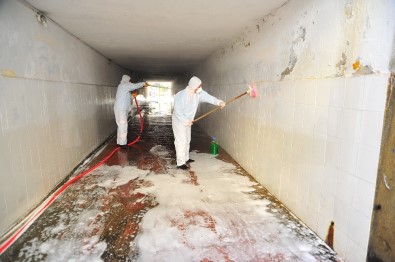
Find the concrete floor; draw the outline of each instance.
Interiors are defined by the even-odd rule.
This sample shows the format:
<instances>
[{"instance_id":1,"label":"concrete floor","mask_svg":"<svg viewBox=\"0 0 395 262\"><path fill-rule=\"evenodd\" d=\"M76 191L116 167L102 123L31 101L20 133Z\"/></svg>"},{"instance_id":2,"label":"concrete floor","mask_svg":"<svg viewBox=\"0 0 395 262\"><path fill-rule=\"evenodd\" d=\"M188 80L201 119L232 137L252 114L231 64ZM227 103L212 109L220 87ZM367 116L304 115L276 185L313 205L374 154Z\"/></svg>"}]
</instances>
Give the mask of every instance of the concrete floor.
<instances>
[{"instance_id":1,"label":"concrete floor","mask_svg":"<svg viewBox=\"0 0 395 262\"><path fill-rule=\"evenodd\" d=\"M218 157L214 157L209 154L210 137L194 126L191 147L191 157L196 160L189 171L182 171L175 168L173 139L171 125L171 115L157 115L146 107L144 117L145 125L141 140L128 151L120 150L100 168L85 176L70 186L0 258L0 261L190 261L339 261L338 257L311 231L307 228L265 189L261 186L234 161L224 150L220 149ZM108 144L87 163L75 173L75 175L100 161L115 148L116 141L113 137ZM130 126L129 137L130 141L135 138L138 127L138 118L134 117Z\"/></svg>"}]
</instances>

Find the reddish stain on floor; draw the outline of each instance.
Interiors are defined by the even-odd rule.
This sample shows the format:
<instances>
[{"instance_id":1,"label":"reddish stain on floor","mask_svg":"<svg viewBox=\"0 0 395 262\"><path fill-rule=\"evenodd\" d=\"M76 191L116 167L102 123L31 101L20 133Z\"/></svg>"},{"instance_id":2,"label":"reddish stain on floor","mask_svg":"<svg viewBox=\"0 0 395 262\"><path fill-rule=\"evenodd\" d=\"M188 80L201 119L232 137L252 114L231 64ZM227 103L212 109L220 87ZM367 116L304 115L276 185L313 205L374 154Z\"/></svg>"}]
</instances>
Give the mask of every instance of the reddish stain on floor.
<instances>
[{"instance_id":1,"label":"reddish stain on floor","mask_svg":"<svg viewBox=\"0 0 395 262\"><path fill-rule=\"evenodd\" d=\"M89 239L95 236L107 244L101 258L105 261L132 261L139 256L139 251L134 244L135 239L141 232L141 222L146 212L158 205L154 196L135 191L141 188L153 186L152 182L137 178L107 191L96 185L92 185L94 178L88 175L69 187L6 252L1 256L0 261L40 261L45 260L46 256L34 243L43 243L54 239L58 240L81 239L82 245L89 245ZM155 117L151 118L145 113L145 129L138 144L127 151L119 151L107 162L107 166L136 166L142 170L148 170L155 174L166 174L169 166L174 166L174 142L172 134L170 117ZM217 224L214 217L206 210L183 210L181 215L169 218L171 225L181 232L183 244L192 249L196 248L185 233L190 227L199 227L207 229L218 236ZM285 223L289 221L296 221L294 217L273 197L263 187L256 187L256 197L268 199L279 210L277 214L283 217ZM96 205L101 213L94 215L87 224L88 230L81 232L72 230L75 223L80 214ZM209 152L209 144L210 138L194 127L191 148L203 152ZM249 226L242 221L234 221L230 218L230 225L237 236L240 236L239 246L248 246L254 241L244 236L244 228ZM253 261L270 261L274 262L287 260L284 254L278 252L256 256ZM226 247L212 244L209 248L222 256L221 261L233 261L229 255ZM115 148L116 142L114 138L97 158L92 160L90 165L94 165ZM337 261L336 255L324 247L322 249L323 254L314 254L321 258L316 261ZM183 182L199 187L198 176L193 170L184 173L186 178ZM156 145L164 146L170 153L167 157L150 152L151 148ZM138 130L138 119L133 119L131 129L128 135L129 141L133 140L137 133L132 130ZM220 149L220 159L238 165L228 154ZM64 224L66 229L56 234L49 234L51 228L55 227L60 224ZM207 262L211 260L207 257L202 257L201 261ZM249 176L245 171L240 171L240 175ZM82 197L84 201L79 201Z\"/></svg>"}]
</instances>

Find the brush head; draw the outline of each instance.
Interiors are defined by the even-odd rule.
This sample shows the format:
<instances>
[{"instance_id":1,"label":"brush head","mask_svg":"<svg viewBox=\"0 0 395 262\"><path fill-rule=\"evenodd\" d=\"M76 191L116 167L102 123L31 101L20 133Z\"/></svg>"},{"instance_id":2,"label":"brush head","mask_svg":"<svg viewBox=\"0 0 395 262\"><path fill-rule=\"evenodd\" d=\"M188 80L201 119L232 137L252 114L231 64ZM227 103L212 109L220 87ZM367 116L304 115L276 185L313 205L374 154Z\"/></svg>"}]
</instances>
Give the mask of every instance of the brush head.
<instances>
[{"instance_id":1,"label":"brush head","mask_svg":"<svg viewBox=\"0 0 395 262\"><path fill-rule=\"evenodd\" d=\"M257 92L254 84L252 83L250 83L248 87L248 91L246 92L251 96L249 97L255 98L257 96Z\"/></svg>"}]
</instances>

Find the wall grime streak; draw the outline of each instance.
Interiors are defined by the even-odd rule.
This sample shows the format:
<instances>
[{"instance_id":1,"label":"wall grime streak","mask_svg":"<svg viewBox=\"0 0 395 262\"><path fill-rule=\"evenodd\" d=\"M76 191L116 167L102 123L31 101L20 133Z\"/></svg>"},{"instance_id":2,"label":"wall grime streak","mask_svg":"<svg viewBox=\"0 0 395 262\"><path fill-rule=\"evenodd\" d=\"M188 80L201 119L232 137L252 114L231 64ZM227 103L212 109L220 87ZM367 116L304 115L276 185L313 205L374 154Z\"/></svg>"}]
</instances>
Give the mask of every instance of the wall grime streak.
<instances>
[{"instance_id":1,"label":"wall grime streak","mask_svg":"<svg viewBox=\"0 0 395 262\"><path fill-rule=\"evenodd\" d=\"M333 244L337 252L348 261L364 261L367 253L371 217L379 158L382 123L385 107L387 73L389 61L393 56L389 49L393 47L393 34L390 38L383 32L392 32L393 17L388 10L392 8L388 1L379 6L368 0L348 1L292 1L275 15L266 17L266 21L253 24L244 34L245 40L251 41L251 48L235 44L233 53L228 45L219 63L215 61L219 51L196 68L194 73L200 75L206 84L207 90L218 96L227 98L241 88L242 84L253 80L262 94L252 103L242 103L227 108L223 113L204 120L202 124L208 133L216 133L224 149L228 152L247 170L318 234L322 239L326 238L330 221L336 221L336 237ZM373 74L352 75L356 70L351 65L358 59L362 60L360 67L371 65ZM394 184L386 172L391 192ZM382 176L378 181L387 191ZM368 12L371 28L365 21ZM362 37L365 29L367 40ZM389 244L395 241L386 239ZM357 190L360 185L364 190ZM259 23L259 34L256 30Z\"/></svg>"},{"instance_id":2,"label":"wall grime streak","mask_svg":"<svg viewBox=\"0 0 395 262\"><path fill-rule=\"evenodd\" d=\"M344 76L346 67L347 60L347 56L343 51L342 55L342 59L336 64L336 66L339 70L338 76Z\"/></svg>"},{"instance_id":3,"label":"wall grime streak","mask_svg":"<svg viewBox=\"0 0 395 262\"><path fill-rule=\"evenodd\" d=\"M0 152L3 157L0 164L0 178L7 182L1 188L7 208L0 212L0 235L4 234L19 217L26 216L28 211L38 205L58 183L103 141L114 132L114 123L111 103L115 96L114 86L118 84L120 77L127 71L116 65L107 65L108 60L97 52L58 26L43 27L37 24L37 19L22 1L7 1L1 1L0 16L0 36L0 44L3 51L0 61L0 82L1 90L0 101L2 138Z\"/></svg>"},{"instance_id":4,"label":"wall grime streak","mask_svg":"<svg viewBox=\"0 0 395 262\"><path fill-rule=\"evenodd\" d=\"M294 49L299 50L301 49L298 45L305 41L306 29L307 28L301 27L300 27L296 33L296 37L295 38L292 42L292 45L290 49L290 53L288 66L281 74L281 79L279 80L283 80L285 77L285 76L290 74L293 70L298 60L298 57Z\"/></svg>"}]
</instances>

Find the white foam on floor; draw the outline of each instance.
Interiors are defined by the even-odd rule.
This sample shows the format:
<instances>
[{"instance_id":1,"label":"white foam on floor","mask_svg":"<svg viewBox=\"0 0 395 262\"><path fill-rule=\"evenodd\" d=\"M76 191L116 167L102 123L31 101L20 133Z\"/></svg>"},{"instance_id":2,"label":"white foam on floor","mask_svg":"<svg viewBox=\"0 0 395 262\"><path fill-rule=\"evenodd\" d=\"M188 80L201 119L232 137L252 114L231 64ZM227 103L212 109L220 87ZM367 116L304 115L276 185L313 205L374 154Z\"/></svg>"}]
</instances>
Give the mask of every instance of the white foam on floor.
<instances>
[{"instance_id":1,"label":"white foam on floor","mask_svg":"<svg viewBox=\"0 0 395 262\"><path fill-rule=\"evenodd\" d=\"M221 161L208 154L192 152L190 156L197 161L192 164L191 172L179 170L170 167L167 174L152 174L147 170L141 170L134 166L102 166L87 176L83 188L91 195L81 194L75 198L76 209L71 212L63 212L57 215L56 223L45 228L42 234L46 236L43 241L36 238L24 245L19 256L25 260L66 261L102 261L101 257L108 244L98 240L104 228L105 212L101 210L106 192L137 178L151 182L135 191L154 196L159 205L151 209L144 215L137 238L130 245L137 246L139 253L138 261L201 261L205 259L212 261L224 261L228 260L242 261L317 261L311 254L314 246L299 239L292 228L296 225L291 221L284 224L272 213L268 211L268 206L271 202L249 194L257 183L250 181L248 177L235 174L237 169L233 164ZM163 148L158 146L151 149L151 153L166 157L169 153ZM197 183L193 183L195 178Z\"/></svg>"},{"instance_id":2,"label":"white foam on floor","mask_svg":"<svg viewBox=\"0 0 395 262\"><path fill-rule=\"evenodd\" d=\"M74 210L70 212L64 212L57 213L56 224L45 227L41 234L47 240L43 241L36 238L26 243L19 253L19 257L24 259L24 261L46 261L50 262L67 261L83 261L91 262L102 261L101 257L107 246L107 242L99 241L99 237L104 228L104 221L105 213L101 209L103 198L95 199L85 208L82 209L77 206L83 206L95 194L103 196L110 190L137 178L142 178L147 175L148 171L141 170L134 166L110 166L102 165L91 173L83 178L89 180L89 185L85 186L84 191L77 195L75 202L76 206ZM85 193L89 192L90 196Z\"/></svg>"},{"instance_id":3,"label":"white foam on floor","mask_svg":"<svg viewBox=\"0 0 395 262\"><path fill-rule=\"evenodd\" d=\"M191 166L197 177L198 186L186 182L189 175L188 171L175 171L174 176L162 175L149 176L145 179L152 182L155 186L138 189L142 193L155 195L159 205L146 213L141 223L142 231L136 239L140 254L138 261L201 261L205 259L212 261L223 261L228 258L237 261L250 261L260 259L272 259L292 261L317 261L309 252L312 248L298 239L293 232L280 223L268 210L269 201L264 199L255 199L245 192L251 192L256 183L250 181L248 177L235 174L236 169L234 165L221 161L208 154L191 153L190 157L196 160Z\"/></svg>"},{"instance_id":4,"label":"white foam on floor","mask_svg":"<svg viewBox=\"0 0 395 262\"><path fill-rule=\"evenodd\" d=\"M162 156L162 157L170 155L169 154L169 153L166 148L166 147L159 145L157 145L155 146L150 149L150 153L151 153L155 155Z\"/></svg>"},{"instance_id":5,"label":"white foam on floor","mask_svg":"<svg viewBox=\"0 0 395 262\"><path fill-rule=\"evenodd\" d=\"M43 230L42 234L49 237L46 241L41 241L36 238L26 244L21 250L18 257L24 257L24 261L47 261L51 262L60 261L90 261L88 262L102 261L100 258L107 246L106 242L100 241L98 233L102 232L102 230L98 230L94 235L93 233L100 223L96 223L95 218L103 216L103 213L95 206L95 207L84 210L77 215L64 212L59 214L59 223L53 226L48 226ZM74 222L72 223L65 222L70 220Z\"/></svg>"},{"instance_id":6,"label":"white foam on floor","mask_svg":"<svg viewBox=\"0 0 395 262\"><path fill-rule=\"evenodd\" d=\"M103 188L112 189L125 184L132 180L136 179L136 178L145 176L148 172L145 170L141 170L134 166L127 166L123 167L119 166L108 166L104 165L100 167L94 172L99 175L99 179L103 180L97 183L98 186ZM106 176L102 176L103 173Z\"/></svg>"}]
</instances>

